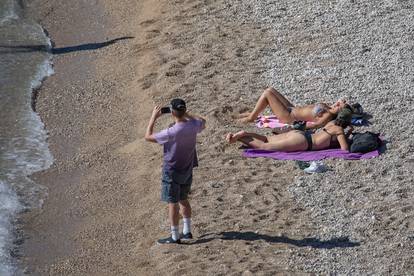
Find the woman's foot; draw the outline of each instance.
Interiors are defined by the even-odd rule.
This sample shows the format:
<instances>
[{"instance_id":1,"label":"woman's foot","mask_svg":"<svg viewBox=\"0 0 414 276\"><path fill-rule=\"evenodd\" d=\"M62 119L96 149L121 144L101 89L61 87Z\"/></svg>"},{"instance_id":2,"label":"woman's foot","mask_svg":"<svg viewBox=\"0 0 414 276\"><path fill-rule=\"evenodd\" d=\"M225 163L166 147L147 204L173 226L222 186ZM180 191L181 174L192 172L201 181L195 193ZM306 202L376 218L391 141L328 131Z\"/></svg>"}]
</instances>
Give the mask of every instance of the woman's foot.
<instances>
[{"instance_id":1,"label":"woman's foot","mask_svg":"<svg viewBox=\"0 0 414 276\"><path fill-rule=\"evenodd\" d=\"M232 133L228 133L226 136L226 141L231 144L232 143L236 142L238 140L234 140L234 134Z\"/></svg>"},{"instance_id":2,"label":"woman's foot","mask_svg":"<svg viewBox=\"0 0 414 276\"><path fill-rule=\"evenodd\" d=\"M248 116L237 120L237 122L244 124L251 123L255 121L255 119L251 119L250 116Z\"/></svg>"},{"instance_id":3,"label":"woman's foot","mask_svg":"<svg viewBox=\"0 0 414 276\"><path fill-rule=\"evenodd\" d=\"M250 112L243 112L245 113L236 114L232 116L234 120L235 119L240 119L245 118L249 116L250 116Z\"/></svg>"},{"instance_id":4,"label":"woman's foot","mask_svg":"<svg viewBox=\"0 0 414 276\"><path fill-rule=\"evenodd\" d=\"M246 131L245 133L245 131L239 131L239 132L232 134L234 133L231 133L227 134L226 139L227 142L231 144L232 143L238 142L237 141L238 139L244 136L245 136Z\"/></svg>"}]
</instances>

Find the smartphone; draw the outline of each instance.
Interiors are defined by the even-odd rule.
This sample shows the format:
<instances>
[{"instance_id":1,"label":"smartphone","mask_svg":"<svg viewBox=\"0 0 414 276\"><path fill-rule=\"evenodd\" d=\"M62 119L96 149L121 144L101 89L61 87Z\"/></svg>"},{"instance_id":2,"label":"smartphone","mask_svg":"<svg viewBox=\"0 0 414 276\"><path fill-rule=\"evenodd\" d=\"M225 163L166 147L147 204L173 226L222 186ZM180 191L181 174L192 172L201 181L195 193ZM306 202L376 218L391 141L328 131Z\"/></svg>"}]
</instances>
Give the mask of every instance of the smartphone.
<instances>
[{"instance_id":1,"label":"smartphone","mask_svg":"<svg viewBox=\"0 0 414 276\"><path fill-rule=\"evenodd\" d=\"M162 115L163 114L167 113L171 113L171 111L170 107L162 107L161 110Z\"/></svg>"}]
</instances>

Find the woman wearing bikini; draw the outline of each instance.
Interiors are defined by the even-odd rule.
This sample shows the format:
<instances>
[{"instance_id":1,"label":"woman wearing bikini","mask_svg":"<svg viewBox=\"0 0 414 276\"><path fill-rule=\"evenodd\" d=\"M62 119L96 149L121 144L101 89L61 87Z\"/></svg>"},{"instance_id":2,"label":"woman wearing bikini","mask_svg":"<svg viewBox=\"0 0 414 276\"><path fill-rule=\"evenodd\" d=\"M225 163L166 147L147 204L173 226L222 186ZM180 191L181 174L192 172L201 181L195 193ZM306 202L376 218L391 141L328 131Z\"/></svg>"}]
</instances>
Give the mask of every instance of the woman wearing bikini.
<instances>
[{"instance_id":1,"label":"woman wearing bikini","mask_svg":"<svg viewBox=\"0 0 414 276\"><path fill-rule=\"evenodd\" d=\"M283 151L288 152L318 150L341 147L340 148L345 151L349 151L349 147L347 139L352 132L352 127L350 126L352 117L352 112L350 108L346 107L339 112L337 118L327 123L323 129L313 134L298 130L292 130L285 133L272 136L267 136L241 131L234 134L230 133L226 136L226 140L230 143L234 143L238 141L252 148L256 149L274 151ZM350 127L349 131L345 134L344 130L348 127Z\"/></svg>"},{"instance_id":2,"label":"woman wearing bikini","mask_svg":"<svg viewBox=\"0 0 414 276\"><path fill-rule=\"evenodd\" d=\"M243 113L238 116L239 121L244 123L253 122L256 120L260 113L262 113L268 105L272 110L274 115L282 122L287 124L291 124L295 121L307 121L306 128L309 129L322 127L330 121L334 119L340 110L344 107L346 103L344 100L340 100L331 106L324 103L318 103L318 104L296 107L291 103L281 94L273 88L267 88L262 94L252 112Z\"/></svg>"}]
</instances>

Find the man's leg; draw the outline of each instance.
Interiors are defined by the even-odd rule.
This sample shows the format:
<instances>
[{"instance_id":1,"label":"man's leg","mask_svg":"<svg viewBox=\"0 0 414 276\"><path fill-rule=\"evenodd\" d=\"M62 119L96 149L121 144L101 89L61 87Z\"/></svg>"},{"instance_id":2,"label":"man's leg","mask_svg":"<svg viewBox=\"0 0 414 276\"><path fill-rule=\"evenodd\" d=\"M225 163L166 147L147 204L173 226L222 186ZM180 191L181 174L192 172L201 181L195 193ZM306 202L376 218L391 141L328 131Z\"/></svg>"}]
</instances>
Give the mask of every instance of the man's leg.
<instances>
[{"instance_id":1,"label":"man's leg","mask_svg":"<svg viewBox=\"0 0 414 276\"><path fill-rule=\"evenodd\" d=\"M169 209L169 217L171 228L171 235L172 239L176 241L177 240L179 239L179 212L180 208L178 203L168 203Z\"/></svg>"},{"instance_id":2,"label":"man's leg","mask_svg":"<svg viewBox=\"0 0 414 276\"><path fill-rule=\"evenodd\" d=\"M179 206L178 202L179 200L180 186L173 182L172 177L172 173L168 171L163 171L162 174L161 200L168 203L168 217L170 222L171 232L171 237L166 238L158 240L159 245L160 244L179 243Z\"/></svg>"},{"instance_id":3,"label":"man's leg","mask_svg":"<svg viewBox=\"0 0 414 276\"><path fill-rule=\"evenodd\" d=\"M183 216L183 234L184 236L189 234L190 232L191 234L191 206L188 200L187 199L179 202L180 207L182 216Z\"/></svg>"},{"instance_id":4,"label":"man's leg","mask_svg":"<svg viewBox=\"0 0 414 276\"><path fill-rule=\"evenodd\" d=\"M183 234L181 238L184 240L188 240L193 238L191 231L191 217L192 213L191 206L188 199L188 196L191 190L192 178L192 169L185 173L180 175L179 179L180 187L180 198L179 203L183 220Z\"/></svg>"}]
</instances>

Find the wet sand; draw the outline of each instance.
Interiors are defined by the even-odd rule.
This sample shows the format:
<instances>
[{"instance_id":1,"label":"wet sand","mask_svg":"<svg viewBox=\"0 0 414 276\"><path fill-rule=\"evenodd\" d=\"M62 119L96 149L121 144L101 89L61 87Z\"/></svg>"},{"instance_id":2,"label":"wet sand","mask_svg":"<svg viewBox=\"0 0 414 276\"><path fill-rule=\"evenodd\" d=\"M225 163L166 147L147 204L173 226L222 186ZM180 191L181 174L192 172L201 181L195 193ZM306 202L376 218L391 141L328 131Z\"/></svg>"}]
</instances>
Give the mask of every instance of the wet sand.
<instances>
[{"instance_id":1,"label":"wet sand","mask_svg":"<svg viewBox=\"0 0 414 276\"><path fill-rule=\"evenodd\" d=\"M372 161L380 169L388 162L401 165L383 173L386 180L368 179L373 163L332 160L326 163L333 169L324 175L306 176L293 162L264 159L244 159L237 147L224 143L225 134L239 129L230 116L251 107L264 88L274 84L297 103L302 104L316 98L332 101L344 93L332 88L335 77L323 71L333 67L336 61L327 59L323 49L342 51L335 39L324 36L326 29L315 33L316 41L309 41L306 19L314 7L298 2L273 4L269 2L183 1L79 1L69 4L64 1L36 0L40 7L39 18L60 51L54 58L56 74L47 80L39 93L36 107L49 131L50 148L55 158L53 167L32 177L36 182L49 188L49 195L42 209L23 215L25 239L22 262L28 273L35 275L201 275L276 275L317 273L362 274L403 273L413 271L412 253L413 209L408 200L413 191L407 183L411 153L407 153L403 159L392 147L389 156ZM162 150L159 146L145 143L142 137L154 103L167 103L172 97L181 97L187 100L190 111L205 116L209 126L199 138L198 145L200 167L195 170L192 198L194 215L193 230L196 239L188 245L162 247L154 244L157 239L168 235L167 207L159 201ZM392 182L403 190L403 198L384 197L381 205L376 197L387 189L377 190L373 184L380 182L382 188ZM85 45L128 36L135 37L91 50ZM303 60L315 62L309 67L320 68L307 77L298 64ZM171 119L163 116L157 124L157 129L167 126ZM371 200L361 208L359 196L352 196L353 191ZM368 225L363 220L376 214L379 219ZM371 109L375 116L389 107L380 104L378 110ZM377 129L385 132L387 126L377 120ZM377 213L392 205L391 209L380 218ZM356 173L363 181L348 181ZM397 238L386 240L393 228ZM273 12L267 17L260 17L268 8ZM364 229L354 227L353 221L359 221ZM343 65L354 60L341 60L338 67ZM367 80L374 73L363 71ZM390 194L399 195L396 187ZM406 178L400 180L394 171ZM340 210L350 210L344 215Z\"/></svg>"}]
</instances>

